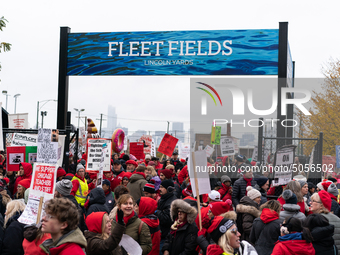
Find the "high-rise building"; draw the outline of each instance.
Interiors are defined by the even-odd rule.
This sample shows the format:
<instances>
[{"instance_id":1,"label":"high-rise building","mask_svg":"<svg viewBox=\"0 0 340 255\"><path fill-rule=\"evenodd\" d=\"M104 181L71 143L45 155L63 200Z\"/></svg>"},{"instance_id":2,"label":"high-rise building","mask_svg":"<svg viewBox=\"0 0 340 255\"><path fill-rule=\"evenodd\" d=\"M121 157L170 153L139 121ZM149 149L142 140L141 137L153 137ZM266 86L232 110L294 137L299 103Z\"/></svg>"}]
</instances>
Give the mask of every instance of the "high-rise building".
<instances>
[{"instance_id":1,"label":"high-rise building","mask_svg":"<svg viewBox=\"0 0 340 255\"><path fill-rule=\"evenodd\" d=\"M116 108L110 105L108 105L108 109L107 124L107 130L110 131L114 132L114 131L117 127L117 115L115 109Z\"/></svg>"},{"instance_id":2,"label":"high-rise building","mask_svg":"<svg viewBox=\"0 0 340 255\"><path fill-rule=\"evenodd\" d=\"M173 122L172 125L172 129L173 133L174 131L181 132L184 130L184 126L183 122Z\"/></svg>"}]
</instances>

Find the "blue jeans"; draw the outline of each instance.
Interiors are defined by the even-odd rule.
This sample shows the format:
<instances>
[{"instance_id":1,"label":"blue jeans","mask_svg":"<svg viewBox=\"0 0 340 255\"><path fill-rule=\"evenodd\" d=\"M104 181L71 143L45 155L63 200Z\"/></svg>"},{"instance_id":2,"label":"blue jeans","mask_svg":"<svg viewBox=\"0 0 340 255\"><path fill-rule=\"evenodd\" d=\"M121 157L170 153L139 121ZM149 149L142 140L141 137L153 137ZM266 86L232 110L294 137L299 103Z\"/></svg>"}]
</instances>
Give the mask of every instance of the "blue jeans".
<instances>
[{"instance_id":1,"label":"blue jeans","mask_svg":"<svg viewBox=\"0 0 340 255\"><path fill-rule=\"evenodd\" d=\"M162 248L164 244L165 240L166 239L161 239L160 244L160 250L159 255L163 255Z\"/></svg>"}]
</instances>

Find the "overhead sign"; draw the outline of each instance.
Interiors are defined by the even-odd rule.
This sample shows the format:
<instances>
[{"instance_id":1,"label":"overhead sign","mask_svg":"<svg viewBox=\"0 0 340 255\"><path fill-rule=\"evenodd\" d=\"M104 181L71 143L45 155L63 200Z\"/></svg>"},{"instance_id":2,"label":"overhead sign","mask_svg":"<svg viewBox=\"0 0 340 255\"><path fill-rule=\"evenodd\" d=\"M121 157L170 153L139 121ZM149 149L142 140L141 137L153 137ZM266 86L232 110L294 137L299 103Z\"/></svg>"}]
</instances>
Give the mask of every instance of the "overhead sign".
<instances>
[{"instance_id":1,"label":"overhead sign","mask_svg":"<svg viewBox=\"0 0 340 255\"><path fill-rule=\"evenodd\" d=\"M234 141L232 137L221 137L220 142L221 154L222 156L226 156L235 155L235 152Z\"/></svg>"},{"instance_id":2,"label":"overhead sign","mask_svg":"<svg viewBox=\"0 0 340 255\"><path fill-rule=\"evenodd\" d=\"M279 29L265 29L263 30L221 30L199 31L163 31L129 32L93 33L68 33L68 70L67 75L183 75L278 75L278 51Z\"/></svg>"},{"instance_id":3,"label":"overhead sign","mask_svg":"<svg viewBox=\"0 0 340 255\"><path fill-rule=\"evenodd\" d=\"M103 149L103 145L106 144L110 149L111 147L111 139L97 138L89 138L87 141L87 152L86 171L98 171L101 169L101 165ZM105 150L104 161L102 164L102 170L105 171L110 171L111 161L111 150Z\"/></svg>"}]
</instances>

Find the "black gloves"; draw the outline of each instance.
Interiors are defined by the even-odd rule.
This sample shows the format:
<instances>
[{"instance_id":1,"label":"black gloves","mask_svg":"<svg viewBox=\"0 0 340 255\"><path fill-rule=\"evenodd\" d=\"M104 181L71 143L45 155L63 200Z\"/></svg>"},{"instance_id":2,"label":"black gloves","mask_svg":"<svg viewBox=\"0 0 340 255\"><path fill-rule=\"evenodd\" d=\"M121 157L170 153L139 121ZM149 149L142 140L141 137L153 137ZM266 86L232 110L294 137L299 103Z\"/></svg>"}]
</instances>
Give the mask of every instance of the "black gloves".
<instances>
[{"instance_id":1,"label":"black gloves","mask_svg":"<svg viewBox=\"0 0 340 255\"><path fill-rule=\"evenodd\" d=\"M125 223L123 219L124 215L123 211L117 208L117 212L118 224L120 224L124 226L125 226Z\"/></svg>"}]
</instances>

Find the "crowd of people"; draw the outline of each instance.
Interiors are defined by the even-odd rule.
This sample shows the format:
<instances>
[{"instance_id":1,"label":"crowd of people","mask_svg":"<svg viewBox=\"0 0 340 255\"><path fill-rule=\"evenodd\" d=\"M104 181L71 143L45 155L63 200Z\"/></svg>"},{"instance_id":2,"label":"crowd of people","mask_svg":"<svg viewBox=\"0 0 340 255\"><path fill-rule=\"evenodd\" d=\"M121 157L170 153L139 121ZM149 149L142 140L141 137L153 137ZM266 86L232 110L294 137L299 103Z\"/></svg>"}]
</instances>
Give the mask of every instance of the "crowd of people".
<instances>
[{"instance_id":1,"label":"crowd of people","mask_svg":"<svg viewBox=\"0 0 340 255\"><path fill-rule=\"evenodd\" d=\"M175 151L171 157L160 162L159 158L146 155L144 160L135 160L129 155L122 153L113 155L111 161L111 171L104 172L101 184L97 184L98 174L85 172L86 156L76 162L71 162L69 169L58 168L54 199L45 202L41 223L26 225L18 221L26 206L32 177L32 165L24 162L19 164L17 172L6 171L6 155L2 155L0 166L0 254L87 254L91 255L100 254L185 255L256 254L264 255L269 254L338 254L340 250L340 207L338 197L337 180L330 177L315 185L309 182L302 171L285 185L273 186L268 175L257 175L252 170L257 164L237 155L233 161L225 157L217 164L232 165L239 169L243 166L249 166L247 171L230 174L211 172L209 176L211 192L194 197L186 159L180 159Z\"/></svg>"}]
</instances>

